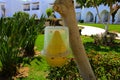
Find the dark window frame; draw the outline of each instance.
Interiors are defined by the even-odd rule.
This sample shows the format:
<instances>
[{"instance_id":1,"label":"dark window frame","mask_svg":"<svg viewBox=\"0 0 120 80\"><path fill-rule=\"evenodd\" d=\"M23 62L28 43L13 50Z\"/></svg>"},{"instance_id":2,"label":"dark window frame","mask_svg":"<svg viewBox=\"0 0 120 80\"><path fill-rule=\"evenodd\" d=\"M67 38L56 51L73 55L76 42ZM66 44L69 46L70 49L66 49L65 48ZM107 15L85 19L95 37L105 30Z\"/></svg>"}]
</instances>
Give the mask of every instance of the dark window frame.
<instances>
[{"instance_id":1,"label":"dark window frame","mask_svg":"<svg viewBox=\"0 0 120 80\"><path fill-rule=\"evenodd\" d=\"M23 4L23 10L26 11L30 11L30 3L26 3L28 4ZM24 8L27 6L28 6L28 8Z\"/></svg>"},{"instance_id":2,"label":"dark window frame","mask_svg":"<svg viewBox=\"0 0 120 80\"><path fill-rule=\"evenodd\" d=\"M35 2L33 3L32 4L32 10L39 10L39 2Z\"/></svg>"}]
</instances>

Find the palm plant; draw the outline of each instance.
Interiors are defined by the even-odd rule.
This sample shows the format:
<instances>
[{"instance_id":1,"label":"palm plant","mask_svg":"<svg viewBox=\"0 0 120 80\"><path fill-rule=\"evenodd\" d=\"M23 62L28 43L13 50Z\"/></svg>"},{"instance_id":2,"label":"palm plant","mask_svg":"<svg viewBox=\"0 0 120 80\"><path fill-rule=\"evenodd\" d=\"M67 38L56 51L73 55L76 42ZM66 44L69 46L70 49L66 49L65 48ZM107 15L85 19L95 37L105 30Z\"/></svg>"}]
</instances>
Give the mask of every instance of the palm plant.
<instances>
[{"instance_id":1,"label":"palm plant","mask_svg":"<svg viewBox=\"0 0 120 80\"><path fill-rule=\"evenodd\" d=\"M44 23L44 16L42 16L40 20L41 22L37 24L35 21L35 20L32 16L31 19L27 13L17 12L19 13L15 13L15 15L11 18L1 18L0 21L0 61L2 65L1 68L3 76L5 76L9 77L9 80L11 80L12 76L16 75L21 63L23 59L20 56L21 52L21 48L25 49L25 52L29 51L28 52L28 53L32 51L34 48L35 39L37 38L37 34L38 35L40 30L41 30Z\"/></svg>"},{"instance_id":2,"label":"palm plant","mask_svg":"<svg viewBox=\"0 0 120 80\"><path fill-rule=\"evenodd\" d=\"M31 28L28 28L27 32L26 32L28 36L29 34L28 39L26 42L26 45L24 47L25 51L25 55L27 55L34 56L35 52L34 49L35 41L38 35L39 34L40 34L42 28L44 28L44 23L45 19L42 17L41 16L40 23L38 23L34 20L33 16L32 18L30 18L26 25L27 26Z\"/></svg>"},{"instance_id":3,"label":"palm plant","mask_svg":"<svg viewBox=\"0 0 120 80\"><path fill-rule=\"evenodd\" d=\"M1 18L3 19L0 19L0 45L1 43L0 50L0 60L2 65L1 69L2 69L3 76L6 76L10 78L11 80L11 76L15 75L19 66L18 60L19 62L19 58L18 56L20 52L19 51L21 50L19 50L21 46L24 42L25 37L21 36L21 31L22 31L24 27L22 26L20 27L15 25L19 24L17 23L16 22L14 19L11 18L11 19L6 18L6 19ZM24 35L26 35L25 33Z\"/></svg>"},{"instance_id":4,"label":"palm plant","mask_svg":"<svg viewBox=\"0 0 120 80\"><path fill-rule=\"evenodd\" d=\"M23 36L25 36L24 33L26 33L27 37L27 41L26 39L25 44L22 45L23 50L25 50L24 55L27 56L34 56L35 51L34 50L35 41L38 35L42 30L44 28L44 24L45 20L44 16L42 15L38 23L37 20L36 21L34 16L30 17L29 16L27 13L19 12L17 13L13 16L19 23L19 25L24 26L25 29L24 30L22 33L23 33ZM25 25L20 25L23 24Z\"/></svg>"}]
</instances>

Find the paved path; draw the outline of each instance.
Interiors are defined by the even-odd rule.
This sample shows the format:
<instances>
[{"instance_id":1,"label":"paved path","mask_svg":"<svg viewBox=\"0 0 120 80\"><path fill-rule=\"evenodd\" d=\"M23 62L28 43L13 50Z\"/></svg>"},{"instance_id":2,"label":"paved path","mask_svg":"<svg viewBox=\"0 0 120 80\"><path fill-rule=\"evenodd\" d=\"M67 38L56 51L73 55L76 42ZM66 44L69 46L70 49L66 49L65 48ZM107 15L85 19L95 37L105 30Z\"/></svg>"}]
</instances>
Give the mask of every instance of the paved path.
<instances>
[{"instance_id":1,"label":"paved path","mask_svg":"<svg viewBox=\"0 0 120 80\"><path fill-rule=\"evenodd\" d=\"M105 32L105 30L103 29L91 26L78 25L78 26L82 26L83 28L81 33L82 35L86 35L91 36L92 35L101 34ZM118 37L116 37L116 39L120 39L120 33L117 33Z\"/></svg>"},{"instance_id":2,"label":"paved path","mask_svg":"<svg viewBox=\"0 0 120 80\"><path fill-rule=\"evenodd\" d=\"M115 38L120 40L120 33L117 33L118 37Z\"/></svg>"}]
</instances>

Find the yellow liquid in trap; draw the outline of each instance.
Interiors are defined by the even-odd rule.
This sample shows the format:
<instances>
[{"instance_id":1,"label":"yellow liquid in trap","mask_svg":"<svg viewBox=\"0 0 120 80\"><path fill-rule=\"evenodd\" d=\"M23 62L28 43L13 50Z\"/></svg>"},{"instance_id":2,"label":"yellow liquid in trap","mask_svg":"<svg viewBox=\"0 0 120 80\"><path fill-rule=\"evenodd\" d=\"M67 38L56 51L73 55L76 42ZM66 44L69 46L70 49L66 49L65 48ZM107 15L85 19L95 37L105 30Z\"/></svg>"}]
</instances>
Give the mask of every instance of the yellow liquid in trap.
<instances>
[{"instance_id":1,"label":"yellow liquid in trap","mask_svg":"<svg viewBox=\"0 0 120 80\"><path fill-rule=\"evenodd\" d=\"M64 65L67 61L67 48L61 36L59 31L55 31L49 43L48 44L46 51L46 59L49 65L55 67L59 67Z\"/></svg>"}]
</instances>

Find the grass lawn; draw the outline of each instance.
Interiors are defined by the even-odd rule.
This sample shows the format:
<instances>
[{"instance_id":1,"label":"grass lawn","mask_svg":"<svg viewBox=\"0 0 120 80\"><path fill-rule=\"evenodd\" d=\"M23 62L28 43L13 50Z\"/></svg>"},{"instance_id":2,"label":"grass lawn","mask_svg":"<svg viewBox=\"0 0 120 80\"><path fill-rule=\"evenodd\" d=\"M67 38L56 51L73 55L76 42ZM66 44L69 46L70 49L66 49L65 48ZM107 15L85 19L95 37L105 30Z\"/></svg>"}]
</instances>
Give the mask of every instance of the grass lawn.
<instances>
[{"instance_id":1,"label":"grass lawn","mask_svg":"<svg viewBox=\"0 0 120 80\"><path fill-rule=\"evenodd\" d=\"M41 56L43 57L39 56L37 57L33 60L29 63L31 64L26 64L25 66L29 67L29 76L26 78L16 79L19 80L46 80L47 73L48 69L48 65L43 56ZM37 50L41 51L43 49L44 43L44 35L39 35L36 40L36 43L35 44L37 48Z\"/></svg>"},{"instance_id":2,"label":"grass lawn","mask_svg":"<svg viewBox=\"0 0 120 80\"><path fill-rule=\"evenodd\" d=\"M37 46L37 50L42 50L44 46L44 35L41 34L37 37L35 45Z\"/></svg>"},{"instance_id":3,"label":"grass lawn","mask_svg":"<svg viewBox=\"0 0 120 80\"><path fill-rule=\"evenodd\" d=\"M46 77L48 72L47 71L48 71L48 66L46 62L43 57L40 56L36 57L34 60L31 61L30 64L26 64L25 67L29 67L29 76L25 78L21 78L16 80L46 80ZM38 59L38 58L40 58ZM40 59L40 60L39 59Z\"/></svg>"},{"instance_id":4,"label":"grass lawn","mask_svg":"<svg viewBox=\"0 0 120 80\"><path fill-rule=\"evenodd\" d=\"M110 31L115 32L119 32L120 34L120 24L110 24L109 29ZM78 23L81 25L92 26L100 28L104 28L103 29L105 28L103 24L99 24L89 23Z\"/></svg>"},{"instance_id":5,"label":"grass lawn","mask_svg":"<svg viewBox=\"0 0 120 80\"><path fill-rule=\"evenodd\" d=\"M36 59L35 59L29 63L31 63L31 65L26 64L25 66L28 66L30 68L29 75L27 78L19 79L17 80L47 80L45 77L47 76L48 66L48 65L45 60L43 56L41 60L42 61L40 61ZM103 54L106 53L119 53L120 55L120 45L113 47L98 46L94 45L93 42L94 40L90 37L85 36L81 36L83 42L87 53L88 53L92 50L96 51ZM44 35L39 35L36 41L36 45L39 51L40 49L40 52L43 48L44 42Z\"/></svg>"},{"instance_id":6,"label":"grass lawn","mask_svg":"<svg viewBox=\"0 0 120 80\"><path fill-rule=\"evenodd\" d=\"M116 53L120 54L120 45L120 40L115 40L115 42L119 43L119 45L117 44L116 44L113 46L103 46L99 45L101 46L95 46L97 45L93 44L94 40L93 38L86 36L82 36L82 39L85 49L87 53L91 52L91 50L93 50L97 52L102 54L109 53Z\"/></svg>"}]
</instances>

